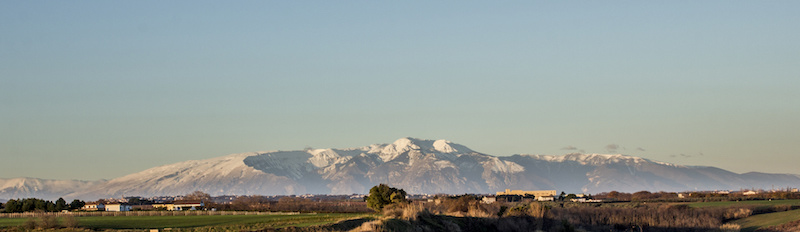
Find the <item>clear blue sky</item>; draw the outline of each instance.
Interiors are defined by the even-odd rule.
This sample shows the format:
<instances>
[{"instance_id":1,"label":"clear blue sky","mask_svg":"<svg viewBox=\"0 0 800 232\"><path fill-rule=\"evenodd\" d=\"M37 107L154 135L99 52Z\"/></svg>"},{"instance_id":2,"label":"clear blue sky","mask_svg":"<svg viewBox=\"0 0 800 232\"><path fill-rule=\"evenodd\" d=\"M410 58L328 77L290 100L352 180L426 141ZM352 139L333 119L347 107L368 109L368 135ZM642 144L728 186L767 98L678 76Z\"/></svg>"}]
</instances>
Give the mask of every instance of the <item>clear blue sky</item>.
<instances>
[{"instance_id":1,"label":"clear blue sky","mask_svg":"<svg viewBox=\"0 0 800 232\"><path fill-rule=\"evenodd\" d=\"M19 1L0 1L0 178L29 177L64 179L109 179L164 164L252 151L358 147L376 143L389 143L401 137L450 140L484 153L503 156L522 153L559 155L572 152L620 153L684 165L711 165L737 172L761 171L800 174L800 18L798 1L582 1L578 2L544 1L494 2L446 1Z\"/></svg>"}]
</instances>

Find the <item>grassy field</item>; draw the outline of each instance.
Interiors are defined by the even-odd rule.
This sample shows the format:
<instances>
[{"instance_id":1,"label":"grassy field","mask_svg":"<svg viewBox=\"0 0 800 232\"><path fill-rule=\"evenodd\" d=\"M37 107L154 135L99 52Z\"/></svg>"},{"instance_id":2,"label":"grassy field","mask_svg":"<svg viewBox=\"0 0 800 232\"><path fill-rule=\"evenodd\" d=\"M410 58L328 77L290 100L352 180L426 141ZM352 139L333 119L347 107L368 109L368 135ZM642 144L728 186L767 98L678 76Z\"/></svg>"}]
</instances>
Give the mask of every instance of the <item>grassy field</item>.
<instances>
[{"instance_id":1,"label":"grassy field","mask_svg":"<svg viewBox=\"0 0 800 232\"><path fill-rule=\"evenodd\" d=\"M763 206L786 205L800 205L800 200L771 200L773 201L765 200L759 200L755 201L733 201L711 202L699 202L687 204L691 207L699 208L706 207L718 207L739 206L746 206L750 205L759 206Z\"/></svg>"},{"instance_id":2,"label":"grassy field","mask_svg":"<svg viewBox=\"0 0 800 232\"><path fill-rule=\"evenodd\" d=\"M742 226L742 231L754 231L759 228L764 227L779 225L800 219L800 210L791 210L793 211L788 211L772 213L756 215L734 221L734 223L738 224Z\"/></svg>"},{"instance_id":3,"label":"grassy field","mask_svg":"<svg viewBox=\"0 0 800 232\"><path fill-rule=\"evenodd\" d=\"M273 228L293 226L307 226L327 224L347 219L371 216L368 214L296 214L294 215L214 215L210 216L206 215L200 216L132 216L110 217L76 217L79 227L94 229L136 229L159 228L184 228L207 227L221 227L229 229ZM0 218L0 228L5 227L13 227L22 225L28 218L16 218L12 219Z\"/></svg>"},{"instance_id":4,"label":"grassy field","mask_svg":"<svg viewBox=\"0 0 800 232\"><path fill-rule=\"evenodd\" d=\"M12 227L21 225L27 220L29 220L26 218L0 218L0 228Z\"/></svg>"}]
</instances>

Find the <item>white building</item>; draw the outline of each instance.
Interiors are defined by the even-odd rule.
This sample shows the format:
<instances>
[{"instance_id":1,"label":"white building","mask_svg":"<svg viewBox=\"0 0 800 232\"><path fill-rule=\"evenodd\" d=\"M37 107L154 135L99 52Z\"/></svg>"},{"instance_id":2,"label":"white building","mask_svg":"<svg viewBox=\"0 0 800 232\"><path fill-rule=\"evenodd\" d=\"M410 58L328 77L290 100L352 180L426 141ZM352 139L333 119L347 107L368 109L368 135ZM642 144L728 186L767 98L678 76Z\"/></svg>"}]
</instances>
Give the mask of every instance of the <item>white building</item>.
<instances>
[{"instance_id":1,"label":"white building","mask_svg":"<svg viewBox=\"0 0 800 232\"><path fill-rule=\"evenodd\" d=\"M535 199L538 201L555 201L555 197L553 196L537 196Z\"/></svg>"},{"instance_id":2,"label":"white building","mask_svg":"<svg viewBox=\"0 0 800 232\"><path fill-rule=\"evenodd\" d=\"M751 190L743 192L743 195L747 196L750 195L754 195L758 194L758 192Z\"/></svg>"},{"instance_id":3,"label":"white building","mask_svg":"<svg viewBox=\"0 0 800 232\"><path fill-rule=\"evenodd\" d=\"M600 203L603 201L601 200L589 199L581 197L582 198L579 198L571 199L572 202L589 203Z\"/></svg>"},{"instance_id":4,"label":"white building","mask_svg":"<svg viewBox=\"0 0 800 232\"><path fill-rule=\"evenodd\" d=\"M82 210L89 211L104 211L105 209L105 205L102 203L86 203L82 208Z\"/></svg>"},{"instance_id":5,"label":"white building","mask_svg":"<svg viewBox=\"0 0 800 232\"><path fill-rule=\"evenodd\" d=\"M119 203L110 203L105 205L105 210L108 211L114 211L118 212L123 211L129 211L131 210L131 206L127 204Z\"/></svg>"},{"instance_id":6,"label":"white building","mask_svg":"<svg viewBox=\"0 0 800 232\"><path fill-rule=\"evenodd\" d=\"M204 207L204 202L200 201L176 201L172 203L158 204L153 204L154 209L155 208L163 208L170 211L194 210L197 210L203 207Z\"/></svg>"}]
</instances>

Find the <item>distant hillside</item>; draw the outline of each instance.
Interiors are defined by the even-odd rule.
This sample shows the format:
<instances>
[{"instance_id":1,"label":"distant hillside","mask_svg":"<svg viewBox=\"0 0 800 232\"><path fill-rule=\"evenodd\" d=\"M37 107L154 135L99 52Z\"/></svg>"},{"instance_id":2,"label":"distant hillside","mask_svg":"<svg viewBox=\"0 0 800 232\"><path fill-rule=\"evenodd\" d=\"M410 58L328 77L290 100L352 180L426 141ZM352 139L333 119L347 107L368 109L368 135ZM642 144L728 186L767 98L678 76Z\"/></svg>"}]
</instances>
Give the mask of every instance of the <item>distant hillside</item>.
<instances>
[{"instance_id":1,"label":"distant hillside","mask_svg":"<svg viewBox=\"0 0 800 232\"><path fill-rule=\"evenodd\" d=\"M81 190L86 189L95 184L102 183L102 181L96 182L73 180L49 180L33 178L13 178L11 179L0 179L0 198L1 198L0 202L5 202L9 199L26 198L36 198L53 200Z\"/></svg>"},{"instance_id":2,"label":"distant hillside","mask_svg":"<svg viewBox=\"0 0 800 232\"><path fill-rule=\"evenodd\" d=\"M16 198L26 194L41 195L66 194L67 198L95 199L108 197L180 195L199 190L214 195L248 195L335 194L367 193L369 188L380 183L386 183L404 189L410 193L492 193L506 189L555 189L559 191L594 193L613 191L634 192L643 190L662 191L711 190L800 186L800 176L787 174L745 173L739 174L712 167L692 167L652 161L647 159L617 154L569 154L561 156L531 155L517 155L500 157L479 153L464 146L444 140L426 140L411 138L402 138L390 144L376 144L358 148L260 152L236 154L203 160L194 160L156 167L108 181L98 182L63 182L73 187L60 187L57 193L46 183L32 187L23 184L0 193L0 198Z\"/></svg>"}]
</instances>

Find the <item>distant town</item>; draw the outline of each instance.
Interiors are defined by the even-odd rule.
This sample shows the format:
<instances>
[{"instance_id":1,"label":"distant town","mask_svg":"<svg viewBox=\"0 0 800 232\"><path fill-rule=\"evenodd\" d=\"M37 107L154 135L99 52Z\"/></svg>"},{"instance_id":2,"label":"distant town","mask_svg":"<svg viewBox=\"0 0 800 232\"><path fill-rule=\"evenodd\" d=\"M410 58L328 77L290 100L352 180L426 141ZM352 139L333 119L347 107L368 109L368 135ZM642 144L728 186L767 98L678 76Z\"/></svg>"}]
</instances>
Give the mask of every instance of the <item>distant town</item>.
<instances>
[{"instance_id":1,"label":"distant town","mask_svg":"<svg viewBox=\"0 0 800 232\"><path fill-rule=\"evenodd\" d=\"M110 212L141 211L234 210L313 211L317 210L337 212L369 212L364 203L367 194L334 195L318 194L260 196L238 196L232 195L212 196L199 190L186 195L145 197L133 196L122 196L118 198L109 198L86 202L75 200L68 204L62 199L52 202L34 198L22 199L13 199L2 202L0 212L7 213L34 212L89 211L106 211ZM556 190L515 190L509 189L491 194L409 194L405 198L412 202L437 202L446 198L469 197L477 199L486 204L498 202L529 202L533 201L546 202L566 202L589 203L639 201L684 202L705 201L776 199L800 199L800 190L796 188L768 190L729 190L682 192L655 192L643 191L632 193L624 193L615 191L593 195L581 193L560 193ZM25 203L31 200L35 203Z\"/></svg>"},{"instance_id":2,"label":"distant town","mask_svg":"<svg viewBox=\"0 0 800 232\"><path fill-rule=\"evenodd\" d=\"M392 224L383 224L390 220L403 220L408 224L431 229L442 223L478 224L498 228L494 231L525 231L530 228L557 231L581 228L587 231L628 231L631 227L645 231L673 231L677 229L738 231L748 222L726 223L731 221L764 215L800 212L800 191L796 188L761 190L756 189L673 192L655 192L643 191L628 193L614 191L595 194L571 193L555 190L533 190L505 189L492 194L407 194L404 190L381 184L371 188L369 194L329 195L321 194L261 196L257 195L241 196L228 195L214 196L200 191L178 196L161 196L153 197L123 196L86 202L76 199L68 203L61 197L56 202L34 198L12 199L0 204L0 220L27 219L20 229L86 228L92 229L159 228L169 227L162 221L153 221L140 225L130 218L147 215L156 218L169 216L173 220L184 220L193 227L207 225L199 216L214 217L220 220L248 216L267 218L279 215L295 215L292 217L312 217L319 214L331 215L324 220L339 220L350 215L364 221L353 226L367 227L363 231L392 231ZM258 231L264 225L254 224L247 228ZM90 218L101 218L107 222L89 223L100 219ZM457 225L459 231L472 231ZM306 231L319 231L314 227L308 227ZM216 230L231 230L227 226ZM787 222L782 227L795 225ZM374 222L383 225L374 228ZM236 224L239 231L243 224ZM518 230L509 229L521 225ZM339 230L321 229L328 232ZM288 224L297 219L288 219ZM382 216L375 218L376 213Z\"/></svg>"}]
</instances>

